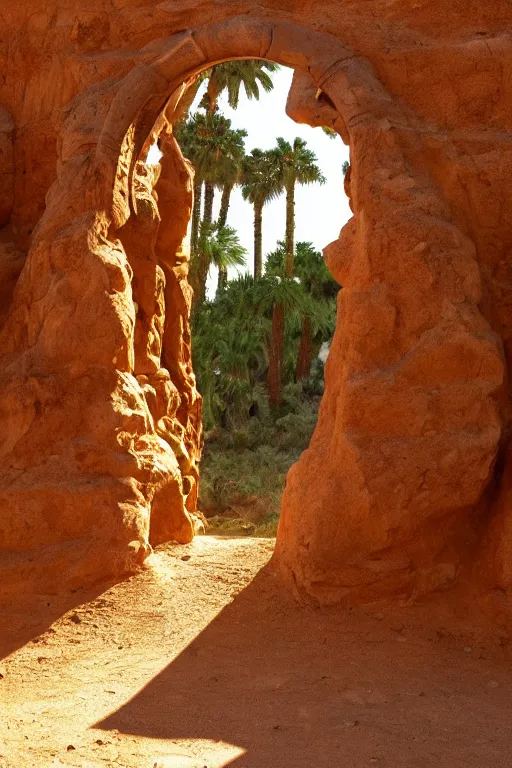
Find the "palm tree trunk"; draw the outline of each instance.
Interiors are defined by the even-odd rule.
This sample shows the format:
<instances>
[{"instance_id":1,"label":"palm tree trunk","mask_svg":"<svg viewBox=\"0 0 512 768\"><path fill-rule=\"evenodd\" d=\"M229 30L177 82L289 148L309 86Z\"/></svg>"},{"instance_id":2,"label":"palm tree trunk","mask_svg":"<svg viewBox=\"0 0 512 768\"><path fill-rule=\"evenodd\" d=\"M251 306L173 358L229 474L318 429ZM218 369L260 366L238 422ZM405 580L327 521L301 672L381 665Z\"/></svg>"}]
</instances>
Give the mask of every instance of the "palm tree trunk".
<instances>
[{"instance_id":1,"label":"palm tree trunk","mask_svg":"<svg viewBox=\"0 0 512 768\"><path fill-rule=\"evenodd\" d=\"M312 326L310 317L306 315L303 321L300 341L296 369L296 381L299 381L308 377L311 369L313 354L313 347Z\"/></svg>"},{"instance_id":2,"label":"palm tree trunk","mask_svg":"<svg viewBox=\"0 0 512 768\"><path fill-rule=\"evenodd\" d=\"M259 201L254 203L254 277L258 278L262 276L262 221L263 203Z\"/></svg>"},{"instance_id":3,"label":"palm tree trunk","mask_svg":"<svg viewBox=\"0 0 512 768\"><path fill-rule=\"evenodd\" d=\"M282 402L282 365L284 349L284 339L285 317L284 306L278 302L274 307L272 319L272 336L268 377L269 400L271 405L275 407ZM294 214L295 202L295 182L287 185L286 194L286 235L285 278L293 278L294 272L294 240L295 218Z\"/></svg>"},{"instance_id":4,"label":"palm tree trunk","mask_svg":"<svg viewBox=\"0 0 512 768\"><path fill-rule=\"evenodd\" d=\"M226 226L228 213L230 202L230 198L233 188L234 184L224 184L222 191L221 203L217 222L220 227Z\"/></svg>"},{"instance_id":5,"label":"palm tree trunk","mask_svg":"<svg viewBox=\"0 0 512 768\"><path fill-rule=\"evenodd\" d=\"M207 112L208 114L212 114L217 111L217 109L219 94L215 76L214 70L212 70L208 81L207 90L208 105Z\"/></svg>"},{"instance_id":6,"label":"palm tree trunk","mask_svg":"<svg viewBox=\"0 0 512 768\"><path fill-rule=\"evenodd\" d=\"M201 255L201 262L198 275L198 283L197 292L195 296L195 306L201 305L205 301L206 295L206 285L208 274L208 267L205 260L205 256Z\"/></svg>"},{"instance_id":7,"label":"palm tree trunk","mask_svg":"<svg viewBox=\"0 0 512 768\"><path fill-rule=\"evenodd\" d=\"M206 296L206 284L210 265L205 255L201 252L198 244L196 257L199 260L197 272L197 286L194 298L195 302L195 306L202 304ZM214 191L214 187L210 182L205 182L204 187L204 208L202 224L211 224L213 212ZM198 243L200 242L200 230L198 237Z\"/></svg>"},{"instance_id":8,"label":"palm tree trunk","mask_svg":"<svg viewBox=\"0 0 512 768\"><path fill-rule=\"evenodd\" d=\"M205 192L204 207L203 222L207 224L211 224L213 216L213 210L214 196L215 190L214 185L209 182L205 182Z\"/></svg>"},{"instance_id":9,"label":"palm tree trunk","mask_svg":"<svg viewBox=\"0 0 512 768\"><path fill-rule=\"evenodd\" d=\"M197 252L201 211L202 193L202 182L196 177L194 184L194 192L192 216L191 235L191 257L195 256Z\"/></svg>"},{"instance_id":10,"label":"palm tree trunk","mask_svg":"<svg viewBox=\"0 0 512 768\"><path fill-rule=\"evenodd\" d=\"M189 276L189 281L193 290L193 309L199 306L205 301L206 295L206 285L209 268L209 264L205 256L198 246L195 268Z\"/></svg>"},{"instance_id":11,"label":"palm tree trunk","mask_svg":"<svg viewBox=\"0 0 512 768\"><path fill-rule=\"evenodd\" d=\"M284 343L284 330L285 326L284 307L282 303L279 302L274 305L272 319L272 325L270 355L268 372L267 377L270 405L273 407L279 406L282 401L282 367Z\"/></svg>"},{"instance_id":12,"label":"palm tree trunk","mask_svg":"<svg viewBox=\"0 0 512 768\"><path fill-rule=\"evenodd\" d=\"M228 272L226 267L219 267L219 271L217 288L217 296L223 293L227 286L228 278Z\"/></svg>"},{"instance_id":13,"label":"palm tree trunk","mask_svg":"<svg viewBox=\"0 0 512 768\"><path fill-rule=\"evenodd\" d=\"M222 191L220 210L217 222L220 227L226 226L231 194L234 184L224 184ZM219 271L217 293L218 294L222 293L226 288L228 280L228 272L226 267L219 267Z\"/></svg>"},{"instance_id":14,"label":"palm tree trunk","mask_svg":"<svg viewBox=\"0 0 512 768\"><path fill-rule=\"evenodd\" d=\"M293 182L287 186L286 193L286 234L285 238L286 248L285 271L285 277L290 278L294 277L294 242L295 220L295 183Z\"/></svg>"}]
</instances>

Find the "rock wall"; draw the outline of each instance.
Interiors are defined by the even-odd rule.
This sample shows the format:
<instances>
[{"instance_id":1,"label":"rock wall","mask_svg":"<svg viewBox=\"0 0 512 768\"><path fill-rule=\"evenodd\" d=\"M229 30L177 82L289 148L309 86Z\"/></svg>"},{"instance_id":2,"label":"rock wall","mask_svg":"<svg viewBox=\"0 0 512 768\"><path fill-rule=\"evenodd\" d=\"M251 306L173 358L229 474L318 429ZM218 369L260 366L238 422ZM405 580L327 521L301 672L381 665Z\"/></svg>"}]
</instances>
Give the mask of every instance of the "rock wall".
<instances>
[{"instance_id":1,"label":"rock wall","mask_svg":"<svg viewBox=\"0 0 512 768\"><path fill-rule=\"evenodd\" d=\"M263 2L91 0L86 10L53 0L42 11L35 0L27 0L6 14L6 46L0 49L0 247L0 322L0 561L6 590L35 582L75 584L132 568L149 552L149 542L192 537L201 439L200 404L191 367L186 232L192 201L190 172L172 138L172 115L187 80L207 65L226 58L258 56L274 60L297 70L287 110L297 121L331 124L351 149L350 198L354 215L325 253L330 269L341 284L337 329L329 360L325 395L314 439L288 477L275 556L287 581L302 594L323 602L366 600L383 595L410 595L449 586L464 568L481 585L507 593L511 586L510 427L509 387L512 217L507 213L512 191L512 9L507 0L496 0L489 9L476 2L350 3L267 0ZM149 137L160 135L164 153L161 172L142 163Z\"/></svg>"},{"instance_id":2,"label":"rock wall","mask_svg":"<svg viewBox=\"0 0 512 768\"><path fill-rule=\"evenodd\" d=\"M197 463L201 447L201 404L191 367L189 317L191 293L186 280L188 254L184 246L192 202L192 173L171 136L164 138L165 156L161 166L136 165L131 179L137 212L113 232L106 212L86 209L92 203L85 192L84 158L81 149L54 185L10 304L11 308L0 337L3 355L1 412L2 424L2 472L0 476L0 565L3 577L2 590L74 588L102 577L127 573L143 562L152 545L169 540L186 543L194 536L194 514L197 495ZM117 177L122 180L124 164L121 155ZM164 341L169 370L162 363ZM166 324L166 307L173 309ZM71 203L60 184L73 196ZM161 214L168 216L163 228Z\"/></svg>"},{"instance_id":3,"label":"rock wall","mask_svg":"<svg viewBox=\"0 0 512 768\"><path fill-rule=\"evenodd\" d=\"M449 206L431 175L417 161L422 139L415 117L394 106L382 87L370 97L353 99L349 108L366 118L349 118L352 168L349 189L355 216L343 229L339 239L324 249L329 269L344 288L339 294L338 325L327 364L326 392L312 444L288 475L278 547L279 555L300 587L322 602L374 598L382 595L432 591L454 581L471 537L471 509L478 504L492 474L502 431L499 402L505 375L502 341L481 313L482 283L474 243L453 220ZM336 88L346 107L355 73L352 60L344 71L338 69ZM324 521L314 526L311 518Z\"/></svg>"}]
</instances>

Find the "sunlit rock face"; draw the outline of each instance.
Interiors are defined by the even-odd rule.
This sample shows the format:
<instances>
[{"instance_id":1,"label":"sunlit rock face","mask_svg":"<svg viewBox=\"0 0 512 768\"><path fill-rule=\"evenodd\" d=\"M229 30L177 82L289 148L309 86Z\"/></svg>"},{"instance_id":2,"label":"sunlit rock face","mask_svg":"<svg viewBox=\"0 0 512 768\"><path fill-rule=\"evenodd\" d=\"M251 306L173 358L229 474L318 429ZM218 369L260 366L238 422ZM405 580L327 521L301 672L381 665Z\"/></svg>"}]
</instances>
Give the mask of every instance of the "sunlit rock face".
<instances>
[{"instance_id":1,"label":"sunlit rock face","mask_svg":"<svg viewBox=\"0 0 512 768\"><path fill-rule=\"evenodd\" d=\"M192 204L192 173L172 137L172 117L186 81L214 61L236 57L264 57L297 69L287 108L296 121L330 125L351 148L351 171L345 182L354 215L324 254L340 285L338 327L328 357L325 395L312 444L288 475L275 558L287 583L301 595L325 603L414 595L450 586L464 569L482 587L507 591L512 585L508 373L512 324L512 217L507 215L507 201L512 199L511 103L512 47L507 33L512 17L509 1L431 4L269 1L265 2L102 0L66 8L57 0L26 0L4 10L5 47L0 50L0 532L0 564L3 591L73 587L135 569L157 542L192 539L201 443L201 405L191 365L187 230ZM144 164L148 147L159 136L163 156L159 167Z\"/></svg>"}]
</instances>

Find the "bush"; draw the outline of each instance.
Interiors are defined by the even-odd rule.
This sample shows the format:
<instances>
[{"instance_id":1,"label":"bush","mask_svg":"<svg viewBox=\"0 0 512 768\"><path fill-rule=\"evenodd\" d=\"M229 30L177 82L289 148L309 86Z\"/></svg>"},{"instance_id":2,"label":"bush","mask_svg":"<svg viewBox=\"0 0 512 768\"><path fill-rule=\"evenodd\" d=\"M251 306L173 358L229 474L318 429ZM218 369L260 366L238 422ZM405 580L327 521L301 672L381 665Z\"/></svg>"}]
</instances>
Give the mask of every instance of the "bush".
<instances>
[{"instance_id":1,"label":"bush","mask_svg":"<svg viewBox=\"0 0 512 768\"><path fill-rule=\"evenodd\" d=\"M202 463L199 506L201 510L211 521L213 529L220 532L272 536L276 533L279 516L280 502L287 472L309 443L317 420L319 398L308 399L299 384L286 387L285 401L280 415L273 425L265 424L256 418L250 419L245 426L232 430L216 430L211 440L207 439Z\"/></svg>"}]
</instances>

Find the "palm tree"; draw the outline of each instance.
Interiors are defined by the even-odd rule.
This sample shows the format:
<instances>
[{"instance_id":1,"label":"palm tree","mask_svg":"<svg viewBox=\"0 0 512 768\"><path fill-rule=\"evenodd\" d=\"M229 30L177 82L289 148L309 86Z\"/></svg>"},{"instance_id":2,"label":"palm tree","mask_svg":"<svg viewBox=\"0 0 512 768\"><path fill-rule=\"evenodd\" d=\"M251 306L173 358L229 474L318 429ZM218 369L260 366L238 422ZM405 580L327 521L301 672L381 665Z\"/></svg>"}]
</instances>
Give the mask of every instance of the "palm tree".
<instances>
[{"instance_id":1,"label":"palm tree","mask_svg":"<svg viewBox=\"0 0 512 768\"><path fill-rule=\"evenodd\" d=\"M240 244L237 232L234 228L226 226L204 224L201 231L200 244L201 251L205 254L210 263L217 267L221 266L234 267L245 266L247 252L245 248Z\"/></svg>"},{"instance_id":2,"label":"palm tree","mask_svg":"<svg viewBox=\"0 0 512 768\"><path fill-rule=\"evenodd\" d=\"M205 146L208 157L203 172L205 184L205 195L203 221L208 224L212 223L215 188L219 186L227 191L223 194L223 209L220 224L226 224L230 194L243 162L245 154L244 138L248 135L244 129L232 129L230 120L217 113L207 113L204 117L204 121L199 130L200 139Z\"/></svg>"},{"instance_id":3,"label":"palm tree","mask_svg":"<svg viewBox=\"0 0 512 768\"><path fill-rule=\"evenodd\" d=\"M314 351L314 344L316 338L317 351L321 342L331 337L334 331L336 319L336 297L339 290L339 286L329 272L322 254L314 248L312 244L307 242L299 242L296 247L295 264L296 271L310 297L309 306L303 318L295 376L297 381L307 378L310 374Z\"/></svg>"},{"instance_id":4,"label":"palm tree","mask_svg":"<svg viewBox=\"0 0 512 768\"><path fill-rule=\"evenodd\" d=\"M224 90L228 90L228 103L235 110L238 106L241 87L243 84L247 98L259 100L260 94L260 85L267 93L273 89L272 80L268 73L273 73L279 69L279 65L271 62L257 60L226 61L200 73L192 82L179 103L175 117L175 133L185 155L194 163L194 148L190 146L190 134L194 133L194 119L188 121L188 129L183 127L183 122L188 116L188 112L202 82L208 80L207 90L201 103L210 115L216 112L219 97ZM196 166L196 176L194 188L194 205L192 219L191 242L191 256L196 252L198 243L203 184L205 188L204 203L204 220L211 224L216 183L201 177ZM222 199L218 223L223 227L226 223L231 193L234 185L239 180L235 178L231 183L227 179L222 185ZM228 278L224 271L219 274L220 287L224 286Z\"/></svg>"},{"instance_id":5,"label":"palm tree","mask_svg":"<svg viewBox=\"0 0 512 768\"><path fill-rule=\"evenodd\" d=\"M228 103L233 109L237 109L239 101L241 86L243 85L248 99L260 99L260 85L266 92L270 92L273 88L272 80L268 73L273 73L279 69L279 65L266 61L250 59L238 61L229 61L216 65L205 73L208 80L208 84L206 92L201 103L210 113L216 111L219 97L225 89L228 93Z\"/></svg>"},{"instance_id":6,"label":"palm tree","mask_svg":"<svg viewBox=\"0 0 512 768\"><path fill-rule=\"evenodd\" d=\"M256 403L260 411L268 407L267 396L261 381L268 367L267 340L270 322L262 309L262 292L260 284L249 275L243 274L230 282L225 291L212 302L206 301L193 313L193 359L199 389L203 397L203 408L205 427L210 428L220 423L245 423L249 417L250 406Z\"/></svg>"},{"instance_id":7,"label":"palm tree","mask_svg":"<svg viewBox=\"0 0 512 768\"><path fill-rule=\"evenodd\" d=\"M217 220L217 225L221 227L227 226L226 225L229 207L232 191L239 177L240 171L237 171L230 180L224 180L221 187L222 189L221 201L219 213ZM228 279L228 271L226 266L219 266L218 283L218 292L222 292L226 287Z\"/></svg>"},{"instance_id":8,"label":"palm tree","mask_svg":"<svg viewBox=\"0 0 512 768\"><path fill-rule=\"evenodd\" d=\"M259 85L263 87L264 91L269 92L273 89L273 84L268 72L274 72L280 68L275 63L258 60L247 60L243 61L229 61L216 65L204 73L204 77L208 79L208 85L201 104L210 114L217 111L218 100L222 92L228 90L228 103L233 109L237 109L242 85L248 98L259 100L260 96ZM231 193L239 179L240 165L224 178L222 185L222 195L218 223L222 226L226 225ZM205 192L205 217L207 221L211 219L214 195L214 188L207 185ZM219 270L219 292L224 289L227 283L227 274L226 270Z\"/></svg>"},{"instance_id":9,"label":"palm tree","mask_svg":"<svg viewBox=\"0 0 512 768\"><path fill-rule=\"evenodd\" d=\"M217 306L223 317L233 319L239 335L247 328L247 319L250 318L250 329L260 338L265 337L268 348L265 354L264 365L254 369L260 376L266 371L267 384L270 404L277 407L282 401L283 356L286 320L286 316L296 313L302 316L308 304L308 297L299 281L271 274L257 279L249 275L240 276L237 280L230 282L228 288L216 302Z\"/></svg>"},{"instance_id":10,"label":"palm tree","mask_svg":"<svg viewBox=\"0 0 512 768\"><path fill-rule=\"evenodd\" d=\"M296 137L292 145L280 136L277 140L277 147L271 151L279 170L280 182L286 193L286 251L284 277L286 281L290 281L294 275L294 259L295 211L295 184L325 183L325 178L316 164L317 159L314 153L308 149L304 140ZM273 342L271 361L269 368L269 393L271 405L279 405L281 401L282 381L282 364L284 349L285 306L277 300L273 308L272 331Z\"/></svg>"},{"instance_id":11,"label":"palm tree","mask_svg":"<svg viewBox=\"0 0 512 768\"><path fill-rule=\"evenodd\" d=\"M188 120L177 127L176 136L184 155L190 159L195 169L194 198L191 239L191 256L195 257L198 247L200 226L201 196L204 183L204 208L203 221L207 224L212 224L215 185L233 177L241 166L245 155L244 142L247 132L241 129L232 129L230 120L216 113L208 114L197 112Z\"/></svg>"},{"instance_id":12,"label":"palm tree","mask_svg":"<svg viewBox=\"0 0 512 768\"><path fill-rule=\"evenodd\" d=\"M194 290L195 305L200 304L205 301L206 283L210 266L213 265L219 269L227 269L233 267L245 266L247 250L240 244L236 231L232 227L213 225L203 221L198 242L197 252L191 263L191 280Z\"/></svg>"},{"instance_id":13,"label":"palm tree","mask_svg":"<svg viewBox=\"0 0 512 768\"><path fill-rule=\"evenodd\" d=\"M243 141L237 140L237 137L233 137L229 152L225 155L223 164L219 167L217 181L216 185L222 190L220 207L217 222L218 227L225 227L227 223L228 214L231 197L234 186L240 182L242 176L242 172L245 156ZM227 284L228 276L227 267L219 267L218 290L220 293L224 290ZM240 132L246 134L246 132Z\"/></svg>"},{"instance_id":14,"label":"palm tree","mask_svg":"<svg viewBox=\"0 0 512 768\"><path fill-rule=\"evenodd\" d=\"M177 125L188 118L189 111L203 82L208 79L207 90L202 100L201 105L211 112L216 111L219 97L224 90L228 90L228 103L235 110L238 106L241 86L243 85L248 99L254 98L259 101L260 93L259 86L261 85L266 92L270 92L273 88L272 78L266 73L278 71L280 66L272 62L257 60L244 60L223 62L203 71L190 80L187 88L179 102L173 117L174 124Z\"/></svg>"},{"instance_id":15,"label":"palm tree","mask_svg":"<svg viewBox=\"0 0 512 768\"><path fill-rule=\"evenodd\" d=\"M286 192L286 234L285 238L286 248L285 275L289 278L293 277L294 267L295 205L295 188L297 183L302 185L316 183L324 184L326 180L318 167L316 155L307 148L306 142L297 136L292 145L280 136L277 140L277 148L273 150L280 165L282 184Z\"/></svg>"},{"instance_id":16,"label":"palm tree","mask_svg":"<svg viewBox=\"0 0 512 768\"><path fill-rule=\"evenodd\" d=\"M255 149L246 157L243 170L243 181L242 194L244 199L252 203L254 208L254 268L253 273L255 278L261 277L262 273L262 217L264 205L280 195L283 189L280 177L280 169L275 152Z\"/></svg>"},{"instance_id":17,"label":"palm tree","mask_svg":"<svg viewBox=\"0 0 512 768\"><path fill-rule=\"evenodd\" d=\"M190 79L187 83L187 87L178 103L172 116L173 126L174 124L175 132L183 122L189 119L189 113L201 85L205 80L211 70L204 70Z\"/></svg>"},{"instance_id":18,"label":"palm tree","mask_svg":"<svg viewBox=\"0 0 512 768\"><path fill-rule=\"evenodd\" d=\"M227 220L232 191L235 185L240 180L241 174L241 166L243 159L241 158L240 166L226 169L226 171L221 174L216 185L222 190L221 195L221 200L217 223L220 226L224 226L227 224Z\"/></svg>"},{"instance_id":19,"label":"palm tree","mask_svg":"<svg viewBox=\"0 0 512 768\"><path fill-rule=\"evenodd\" d=\"M307 304L307 296L300 282L286 277L272 276L264 279L268 286L267 297L267 304L272 307L272 320L267 381L270 405L276 407L280 405L282 401L283 364L286 314L292 311L304 311Z\"/></svg>"},{"instance_id":20,"label":"palm tree","mask_svg":"<svg viewBox=\"0 0 512 768\"><path fill-rule=\"evenodd\" d=\"M337 294L339 287L328 270L321 252L317 251L311 243L301 241L296 244L294 260L295 271L308 295L308 301L301 319L301 329L299 347L295 371L295 377L297 381L308 377L311 369L316 339L316 347L322 341L331 336L334 330L336 309L334 300ZM284 276L286 257L286 244L279 240L277 249L266 256L266 273Z\"/></svg>"}]
</instances>

